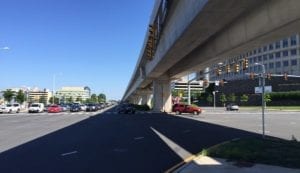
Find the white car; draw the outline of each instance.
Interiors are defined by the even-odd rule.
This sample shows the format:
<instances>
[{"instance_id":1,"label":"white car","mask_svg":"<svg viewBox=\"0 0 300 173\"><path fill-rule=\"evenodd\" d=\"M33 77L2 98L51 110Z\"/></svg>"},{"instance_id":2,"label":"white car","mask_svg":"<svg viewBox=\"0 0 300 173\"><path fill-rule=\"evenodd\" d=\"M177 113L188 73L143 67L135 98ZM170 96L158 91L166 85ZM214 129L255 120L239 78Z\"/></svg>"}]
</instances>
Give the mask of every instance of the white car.
<instances>
[{"instance_id":1,"label":"white car","mask_svg":"<svg viewBox=\"0 0 300 173\"><path fill-rule=\"evenodd\" d=\"M33 112L39 113L44 111L44 104L42 103L32 103L28 109L29 114L30 113L35 113Z\"/></svg>"},{"instance_id":2,"label":"white car","mask_svg":"<svg viewBox=\"0 0 300 173\"><path fill-rule=\"evenodd\" d=\"M1 109L0 113L19 113L21 108L20 109L20 104L18 103L15 103L11 104L7 104L3 107Z\"/></svg>"},{"instance_id":3,"label":"white car","mask_svg":"<svg viewBox=\"0 0 300 173\"><path fill-rule=\"evenodd\" d=\"M229 104L226 106L226 110L229 111L238 111L239 110L239 106L235 104Z\"/></svg>"}]
</instances>

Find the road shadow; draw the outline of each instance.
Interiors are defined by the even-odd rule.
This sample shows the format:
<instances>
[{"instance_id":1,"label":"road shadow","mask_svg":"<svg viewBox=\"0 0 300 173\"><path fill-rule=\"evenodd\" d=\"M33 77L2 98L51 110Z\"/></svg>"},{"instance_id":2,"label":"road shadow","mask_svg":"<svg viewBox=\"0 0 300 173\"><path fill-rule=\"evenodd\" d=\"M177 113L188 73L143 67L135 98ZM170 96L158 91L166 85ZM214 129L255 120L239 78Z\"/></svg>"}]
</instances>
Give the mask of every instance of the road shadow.
<instances>
[{"instance_id":1,"label":"road shadow","mask_svg":"<svg viewBox=\"0 0 300 173\"><path fill-rule=\"evenodd\" d=\"M19 173L28 172L32 173L39 172L47 173L53 172L57 173L64 172L80 173L99 172L163 172L183 160L161 140L161 138L154 133L151 127L158 131L192 154L196 154L204 148L217 144L224 141L236 138L251 137L258 137L261 135L241 130L179 117L165 114L136 114L132 115L112 114L105 113L114 110L107 110L107 111L41 137L1 153L0 156L0 172L11 173Z\"/></svg>"}]
</instances>

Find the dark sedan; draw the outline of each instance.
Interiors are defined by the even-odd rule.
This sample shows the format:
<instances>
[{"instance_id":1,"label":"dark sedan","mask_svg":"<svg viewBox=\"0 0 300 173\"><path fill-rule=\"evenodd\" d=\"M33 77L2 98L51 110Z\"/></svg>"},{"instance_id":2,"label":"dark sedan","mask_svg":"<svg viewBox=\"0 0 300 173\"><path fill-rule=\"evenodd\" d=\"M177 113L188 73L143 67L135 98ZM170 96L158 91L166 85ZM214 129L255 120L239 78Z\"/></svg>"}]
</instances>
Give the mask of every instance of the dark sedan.
<instances>
[{"instance_id":1,"label":"dark sedan","mask_svg":"<svg viewBox=\"0 0 300 173\"><path fill-rule=\"evenodd\" d=\"M93 111L97 111L97 106L94 104L90 103L86 105L86 111L89 112Z\"/></svg>"},{"instance_id":2,"label":"dark sedan","mask_svg":"<svg viewBox=\"0 0 300 173\"><path fill-rule=\"evenodd\" d=\"M77 112L81 111L81 106L79 104L75 104L70 107L70 112Z\"/></svg>"}]
</instances>

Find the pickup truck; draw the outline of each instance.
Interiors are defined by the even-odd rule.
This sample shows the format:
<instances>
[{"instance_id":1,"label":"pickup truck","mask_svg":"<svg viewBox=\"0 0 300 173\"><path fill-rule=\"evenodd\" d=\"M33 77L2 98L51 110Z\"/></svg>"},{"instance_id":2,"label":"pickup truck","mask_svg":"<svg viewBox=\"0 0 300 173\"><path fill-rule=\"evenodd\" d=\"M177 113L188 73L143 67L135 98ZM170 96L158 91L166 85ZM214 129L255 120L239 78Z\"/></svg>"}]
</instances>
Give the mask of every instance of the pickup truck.
<instances>
[{"instance_id":1,"label":"pickup truck","mask_svg":"<svg viewBox=\"0 0 300 173\"><path fill-rule=\"evenodd\" d=\"M16 103L12 103L14 104L7 104L3 107L1 109L0 113L19 113L20 111L20 104Z\"/></svg>"},{"instance_id":2,"label":"pickup truck","mask_svg":"<svg viewBox=\"0 0 300 173\"><path fill-rule=\"evenodd\" d=\"M189 105L184 104L180 103L178 104L173 105L173 107L172 111L176 113L176 114L187 113L193 113L195 115L199 115L202 111L202 109L200 107Z\"/></svg>"}]
</instances>

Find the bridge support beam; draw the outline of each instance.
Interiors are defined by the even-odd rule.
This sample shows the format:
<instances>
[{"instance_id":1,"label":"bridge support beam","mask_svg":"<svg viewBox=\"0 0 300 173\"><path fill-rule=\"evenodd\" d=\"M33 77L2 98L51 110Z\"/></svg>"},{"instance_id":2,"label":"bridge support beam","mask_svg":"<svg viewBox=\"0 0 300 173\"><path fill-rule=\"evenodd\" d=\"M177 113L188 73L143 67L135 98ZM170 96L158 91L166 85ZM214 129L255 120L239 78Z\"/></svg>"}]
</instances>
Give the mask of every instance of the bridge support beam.
<instances>
[{"instance_id":1,"label":"bridge support beam","mask_svg":"<svg viewBox=\"0 0 300 173\"><path fill-rule=\"evenodd\" d=\"M170 78L166 77L161 77L153 81L153 111L164 112L171 112L172 110L171 90L171 84L170 86L171 81Z\"/></svg>"}]
</instances>

